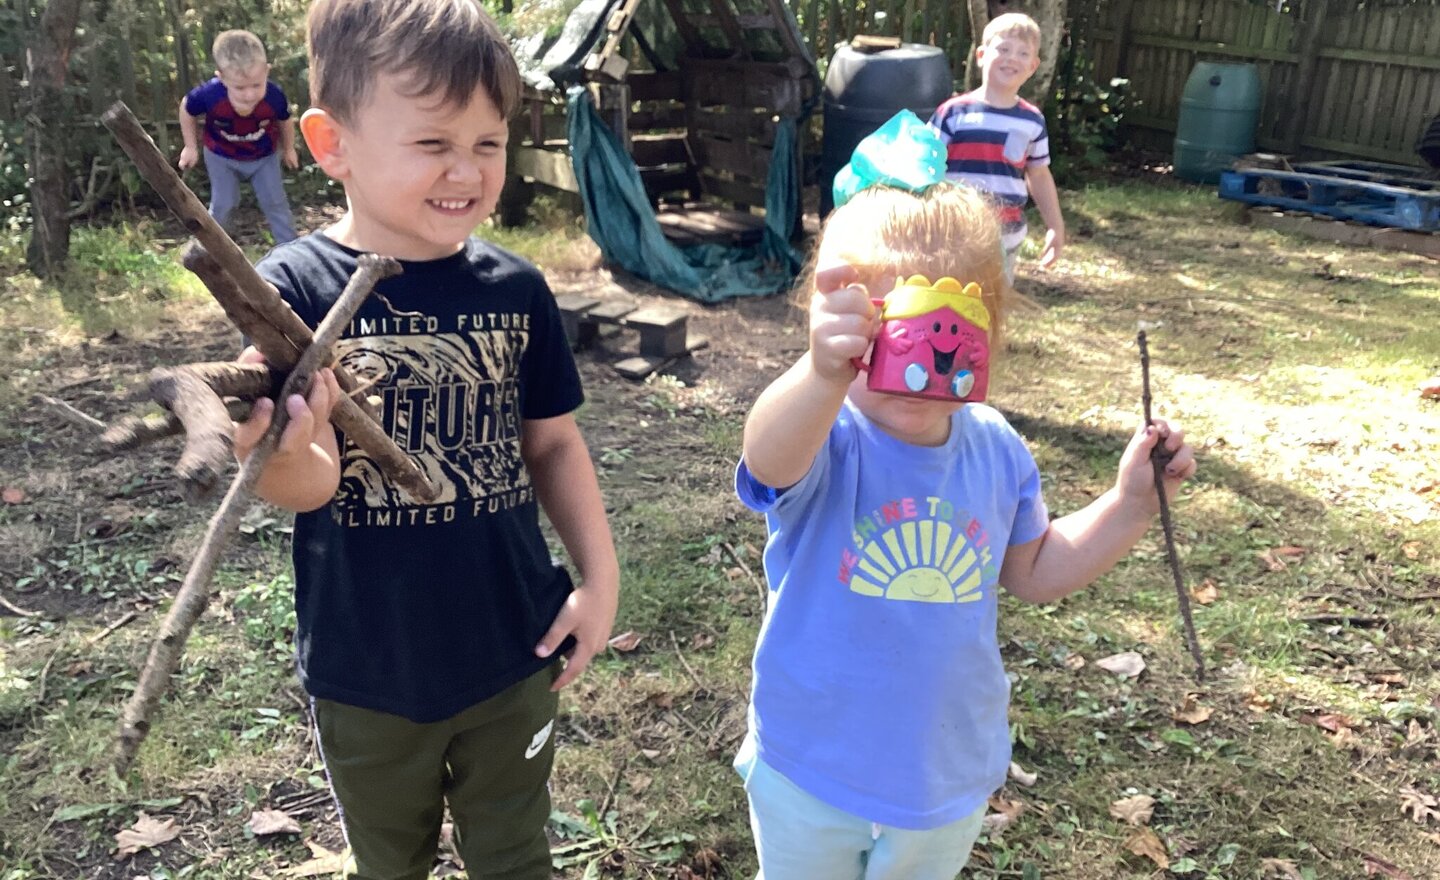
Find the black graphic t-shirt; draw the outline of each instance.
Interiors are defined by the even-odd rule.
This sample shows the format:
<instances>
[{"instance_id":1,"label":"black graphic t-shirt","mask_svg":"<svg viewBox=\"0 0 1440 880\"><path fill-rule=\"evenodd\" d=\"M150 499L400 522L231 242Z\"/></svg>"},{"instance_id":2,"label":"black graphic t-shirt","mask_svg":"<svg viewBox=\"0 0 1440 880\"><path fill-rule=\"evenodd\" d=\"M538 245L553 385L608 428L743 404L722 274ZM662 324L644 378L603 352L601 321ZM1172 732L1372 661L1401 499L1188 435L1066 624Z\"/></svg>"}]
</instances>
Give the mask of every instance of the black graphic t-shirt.
<instances>
[{"instance_id":1,"label":"black graphic t-shirt","mask_svg":"<svg viewBox=\"0 0 1440 880\"><path fill-rule=\"evenodd\" d=\"M537 500L519 451L523 420L560 416L579 407L583 394L553 296L537 268L502 249L473 237L459 254L432 262L402 262L404 274L381 281L337 346L338 360L380 398L384 428L442 490L436 501L422 504L388 481L368 456L341 435L341 487L326 508L296 516L293 553L296 573L297 657L301 682L315 696L396 714L421 723L442 720L501 691L547 665L532 652L573 588L568 574L553 561L539 527ZM257 267L308 325L317 327L357 266L358 253L318 232L276 248Z\"/></svg>"}]
</instances>

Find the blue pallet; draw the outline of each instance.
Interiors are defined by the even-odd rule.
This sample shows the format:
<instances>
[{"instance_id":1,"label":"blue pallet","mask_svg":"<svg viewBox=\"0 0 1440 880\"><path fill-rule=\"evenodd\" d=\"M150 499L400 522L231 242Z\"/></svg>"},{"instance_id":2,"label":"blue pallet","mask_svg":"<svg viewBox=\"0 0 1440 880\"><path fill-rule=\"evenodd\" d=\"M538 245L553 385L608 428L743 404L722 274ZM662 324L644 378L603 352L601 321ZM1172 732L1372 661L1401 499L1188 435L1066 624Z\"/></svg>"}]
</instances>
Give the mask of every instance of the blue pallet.
<instances>
[{"instance_id":1,"label":"blue pallet","mask_svg":"<svg viewBox=\"0 0 1440 880\"><path fill-rule=\"evenodd\" d=\"M1435 182L1396 175L1374 168L1381 163L1310 163L1289 171L1266 169L1248 169L1222 172L1219 184L1219 197L1252 204L1265 205L1360 222L1371 225L1419 231L1440 231L1440 188ZM1384 166L1386 170L1405 166Z\"/></svg>"}]
</instances>

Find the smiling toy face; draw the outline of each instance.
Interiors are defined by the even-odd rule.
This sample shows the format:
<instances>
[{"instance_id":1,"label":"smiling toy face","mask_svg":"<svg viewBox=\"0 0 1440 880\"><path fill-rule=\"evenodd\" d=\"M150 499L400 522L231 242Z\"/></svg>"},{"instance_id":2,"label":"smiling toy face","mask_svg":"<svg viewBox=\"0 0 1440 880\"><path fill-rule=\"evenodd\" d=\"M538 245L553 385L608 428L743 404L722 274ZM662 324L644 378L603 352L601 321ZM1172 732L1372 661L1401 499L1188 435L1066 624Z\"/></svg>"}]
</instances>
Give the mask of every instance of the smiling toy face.
<instances>
[{"instance_id":1,"label":"smiling toy face","mask_svg":"<svg viewBox=\"0 0 1440 880\"><path fill-rule=\"evenodd\" d=\"M983 401L988 388L989 345L986 332L949 307L942 307L920 315L887 320L876 339L871 359L869 385L871 390L957 402Z\"/></svg>"},{"instance_id":2,"label":"smiling toy face","mask_svg":"<svg viewBox=\"0 0 1440 880\"><path fill-rule=\"evenodd\" d=\"M942 278L933 285L921 275L897 279L897 285L880 301L882 325L872 347L866 386L872 391L957 403L985 400L988 387L990 313L983 304L980 287L973 283L962 286L952 278Z\"/></svg>"}]
</instances>

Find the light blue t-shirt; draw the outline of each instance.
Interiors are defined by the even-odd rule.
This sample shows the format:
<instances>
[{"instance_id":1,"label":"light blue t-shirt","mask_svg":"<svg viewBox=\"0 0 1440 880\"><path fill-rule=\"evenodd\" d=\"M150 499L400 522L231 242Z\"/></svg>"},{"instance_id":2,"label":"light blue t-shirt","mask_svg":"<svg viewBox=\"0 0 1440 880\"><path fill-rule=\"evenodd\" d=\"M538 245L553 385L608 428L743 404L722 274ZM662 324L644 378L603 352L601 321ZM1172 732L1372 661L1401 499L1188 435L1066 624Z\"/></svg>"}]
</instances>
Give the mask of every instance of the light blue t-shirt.
<instances>
[{"instance_id":1,"label":"light blue t-shirt","mask_svg":"<svg viewBox=\"0 0 1440 880\"><path fill-rule=\"evenodd\" d=\"M822 801L874 822L918 831L938 827L972 814L1003 783L1010 759L1007 714L1009 691L996 636L998 576L1006 546L1030 542L1043 534L1049 521L1036 464L1021 438L995 409L970 403L953 416L950 437L942 447L918 447L893 438L874 426L847 400L807 476L783 493L758 483L741 460L735 479L740 500L766 515L769 535L763 560L771 592L755 655L748 743L761 760Z\"/></svg>"}]
</instances>

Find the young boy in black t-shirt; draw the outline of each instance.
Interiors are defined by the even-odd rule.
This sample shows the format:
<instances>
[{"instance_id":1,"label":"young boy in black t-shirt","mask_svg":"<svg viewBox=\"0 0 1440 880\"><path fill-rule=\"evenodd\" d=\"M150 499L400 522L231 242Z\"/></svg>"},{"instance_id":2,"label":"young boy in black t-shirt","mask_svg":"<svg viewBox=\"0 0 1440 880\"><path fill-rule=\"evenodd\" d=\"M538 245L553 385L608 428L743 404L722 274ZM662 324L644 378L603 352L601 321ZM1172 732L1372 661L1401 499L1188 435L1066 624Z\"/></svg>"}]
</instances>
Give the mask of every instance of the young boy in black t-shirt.
<instances>
[{"instance_id":1,"label":"young boy in black t-shirt","mask_svg":"<svg viewBox=\"0 0 1440 880\"><path fill-rule=\"evenodd\" d=\"M357 877L425 878L432 863L445 800L455 818L459 847L470 877L548 880L552 873L545 834L557 691L575 678L606 643L617 607L618 565L593 466L573 415L583 396L553 297L537 268L470 233L493 211L504 180L507 119L518 101L520 77L505 42L476 0L317 0L307 16L312 108L302 116L301 131L321 168L345 185L349 208L335 225L274 250L258 267L304 320L314 327L337 299L363 251L398 258L404 274L381 282L336 349L341 363L378 382L384 427L443 491L434 503L421 504L385 479L373 462L326 421L339 389L326 370L308 393L283 402L292 420L258 486L261 497L298 512L294 534L299 677L312 697L320 745L336 794ZM552 559L538 524L539 502L581 574L578 588ZM274 411L263 402L235 436L238 454L248 456Z\"/></svg>"}]
</instances>

